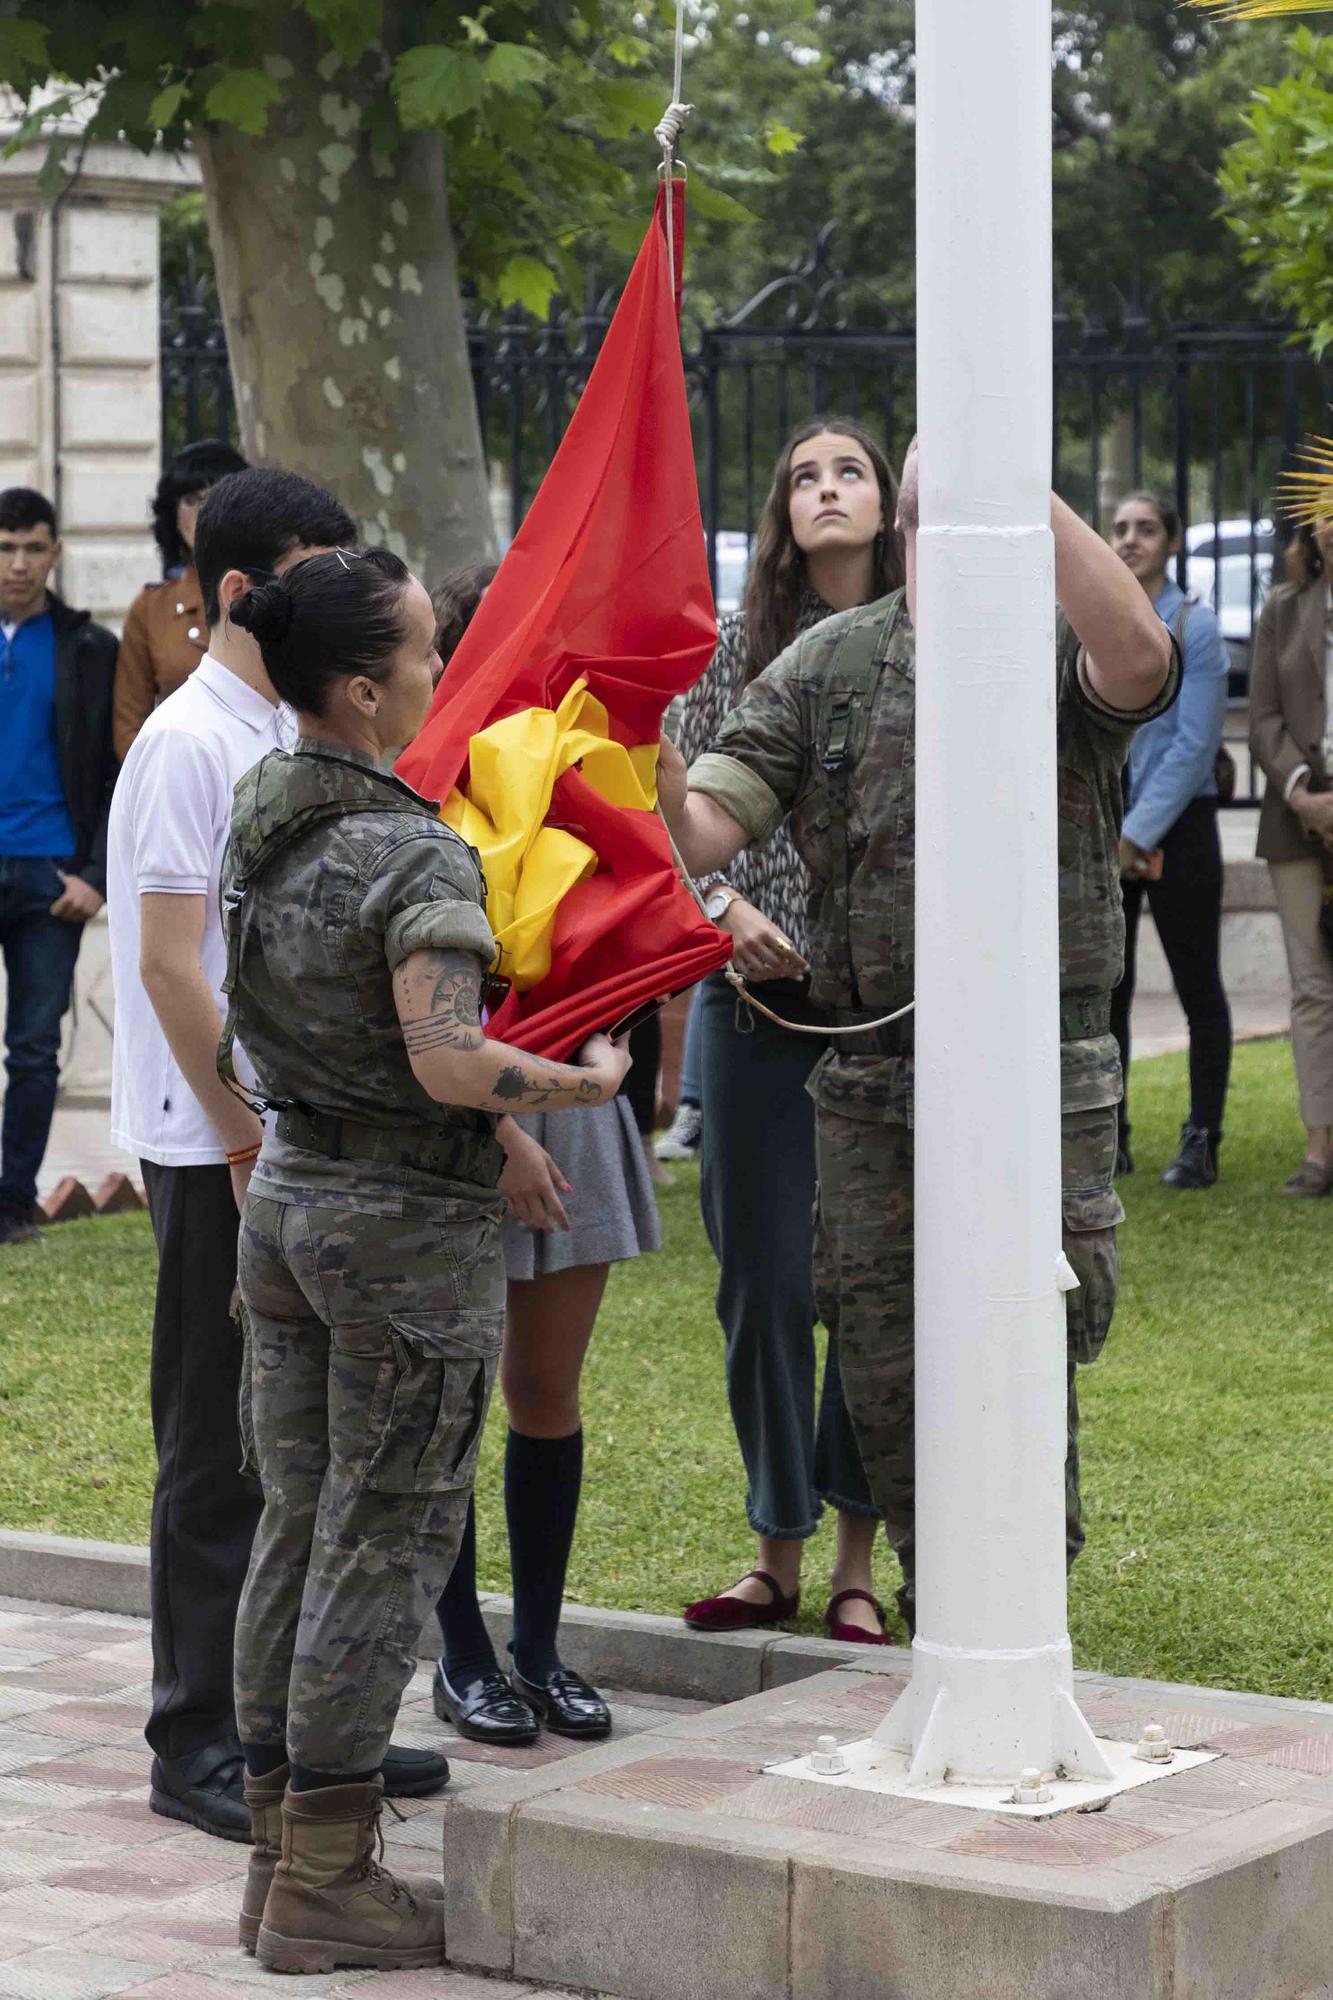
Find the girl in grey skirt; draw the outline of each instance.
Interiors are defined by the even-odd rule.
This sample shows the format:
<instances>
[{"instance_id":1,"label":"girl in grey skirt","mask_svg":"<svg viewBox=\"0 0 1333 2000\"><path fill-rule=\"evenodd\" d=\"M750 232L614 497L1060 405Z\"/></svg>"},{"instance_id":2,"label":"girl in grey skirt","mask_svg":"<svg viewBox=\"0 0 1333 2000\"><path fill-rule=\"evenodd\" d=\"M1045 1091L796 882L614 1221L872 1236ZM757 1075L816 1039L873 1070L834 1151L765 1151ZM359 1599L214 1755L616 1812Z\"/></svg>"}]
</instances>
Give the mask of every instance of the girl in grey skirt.
<instances>
[{"instance_id":1,"label":"girl in grey skirt","mask_svg":"<svg viewBox=\"0 0 1333 2000\"><path fill-rule=\"evenodd\" d=\"M660 1247L660 1227L640 1141L628 1100L621 1095L597 1108L502 1119L498 1132L508 1159L499 1185L510 1209L501 1233L509 1288L499 1378L508 1416L504 1480L513 1598L512 1667L502 1672L481 1613L476 1578L475 1511L470 1511L455 1569L437 1605L444 1647L432 1684L435 1713L467 1739L493 1743L530 1743L542 1726L571 1737L600 1737L611 1730L610 1711L593 1686L560 1662L557 1639L564 1584L576 1521L584 1459L578 1381L612 1264ZM440 657L448 662L494 574L493 566L454 572L435 593Z\"/></svg>"}]
</instances>

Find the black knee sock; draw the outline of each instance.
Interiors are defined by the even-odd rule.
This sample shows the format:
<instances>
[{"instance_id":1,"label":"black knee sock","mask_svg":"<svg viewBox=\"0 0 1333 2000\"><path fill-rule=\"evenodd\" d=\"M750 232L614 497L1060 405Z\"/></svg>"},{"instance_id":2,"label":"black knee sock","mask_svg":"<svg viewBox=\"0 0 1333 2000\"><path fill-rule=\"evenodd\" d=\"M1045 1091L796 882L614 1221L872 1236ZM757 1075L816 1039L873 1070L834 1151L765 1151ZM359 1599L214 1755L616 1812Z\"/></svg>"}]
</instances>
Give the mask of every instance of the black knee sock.
<instances>
[{"instance_id":1,"label":"black knee sock","mask_svg":"<svg viewBox=\"0 0 1333 2000\"><path fill-rule=\"evenodd\" d=\"M288 1762L288 1754L285 1745L244 1744L243 1748L246 1771L251 1778L266 1778Z\"/></svg>"},{"instance_id":2,"label":"black knee sock","mask_svg":"<svg viewBox=\"0 0 1333 2000\"><path fill-rule=\"evenodd\" d=\"M505 1464L505 1499L510 1547L514 1610L512 1651L518 1672L528 1678L539 1678L558 1664L557 1635L567 1566L574 1535L582 1476L583 1436L581 1429L565 1437L551 1439L527 1437L508 1430Z\"/></svg>"},{"instance_id":3,"label":"black knee sock","mask_svg":"<svg viewBox=\"0 0 1333 2000\"><path fill-rule=\"evenodd\" d=\"M479 1604L476 1573L475 1502L471 1502L454 1569L436 1606L442 1634L444 1671L455 1689L498 1666Z\"/></svg>"},{"instance_id":4,"label":"black knee sock","mask_svg":"<svg viewBox=\"0 0 1333 2000\"><path fill-rule=\"evenodd\" d=\"M289 1790L293 1793L300 1793L346 1785L361 1785L368 1784L379 1775L379 1768L353 1773L327 1773L293 1763L289 1781Z\"/></svg>"}]
</instances>

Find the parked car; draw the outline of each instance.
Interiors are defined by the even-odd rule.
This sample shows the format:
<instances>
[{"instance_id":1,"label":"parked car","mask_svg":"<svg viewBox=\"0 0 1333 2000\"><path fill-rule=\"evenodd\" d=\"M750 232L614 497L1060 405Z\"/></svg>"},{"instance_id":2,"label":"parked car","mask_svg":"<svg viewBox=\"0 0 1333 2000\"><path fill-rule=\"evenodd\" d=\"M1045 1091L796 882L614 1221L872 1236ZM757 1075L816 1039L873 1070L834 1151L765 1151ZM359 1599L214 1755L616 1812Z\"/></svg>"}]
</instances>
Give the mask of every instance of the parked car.
<instances>
[{"instance_id":1,"label":"parked car","mask_svg":"<svg viewBox=\"0 0 1333 2000\"><path fill-rule=\"evenodd\" d=\"M716 573L715 604L719 616L739 609L750 556L751 537L743 531L718 530L715 545Z\"/></svg>"},{"instance_id":2,"label":"parked car","mask_svg":"<svg viewBox=\"0 0 1333 2000\"><path fill-rule=\"evenodd\" d=\"M1186 530L1186 587L1191 596L1215 609L1230 658L1229 695L1236 700L1247 696L1253 630L1272 583L1278 544L1271 519L1228 518L1221 521L1199 523Z\"/></svg>"}]
</instances>

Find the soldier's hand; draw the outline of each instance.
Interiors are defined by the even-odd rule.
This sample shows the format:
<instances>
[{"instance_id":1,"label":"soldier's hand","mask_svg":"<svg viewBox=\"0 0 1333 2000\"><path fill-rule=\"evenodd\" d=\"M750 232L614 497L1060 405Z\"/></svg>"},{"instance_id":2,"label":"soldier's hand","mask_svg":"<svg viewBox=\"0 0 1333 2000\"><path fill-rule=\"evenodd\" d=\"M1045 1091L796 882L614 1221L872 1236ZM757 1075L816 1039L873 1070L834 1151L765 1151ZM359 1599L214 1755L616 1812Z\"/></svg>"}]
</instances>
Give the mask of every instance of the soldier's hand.
<instances>
[{"instance_id":1,"label":"soldier's hand","mask_svg":"<svg viewBox=\"0 0 1333 2000\"><path fill-rule=\"evenodd\" d=\"M598 1033L589 1037L573 1057L573 1064L591 1073L601 1087L599 1102L606 1101L615 1095L631 1064L628 1047L621 1041L614 1042L604 1034Z\"/></svg>"},{"instance_id":2,"label":"soldier's hand","mask_svg":"<svg viewBox=\"0 0 1333 2000\"><path fill-rule=\"evenodd\" d=\"M744 898L734 897L719 921L719 927L730 934L734 941L733 961L738 971L747 979L760 982L781 977L798 978L807 970L807 962L783 931Z\"/></svg>"},{"instance_id":3,"label":"soldier's hand","mask_svg":"<svg viewBox=\"0 0 1333 2000\"><path fill-rule=\"evenodd\" d=\"M568 1231L570 1224L560 1196L573 1190L550 1155L530 1134L508 1120L509 1127L502 1140L506 1153L506 1163L497 1187L505 1200L511 1217L530 1228L548 1233L555 1228Z\"/></svg>"}]
</instances>

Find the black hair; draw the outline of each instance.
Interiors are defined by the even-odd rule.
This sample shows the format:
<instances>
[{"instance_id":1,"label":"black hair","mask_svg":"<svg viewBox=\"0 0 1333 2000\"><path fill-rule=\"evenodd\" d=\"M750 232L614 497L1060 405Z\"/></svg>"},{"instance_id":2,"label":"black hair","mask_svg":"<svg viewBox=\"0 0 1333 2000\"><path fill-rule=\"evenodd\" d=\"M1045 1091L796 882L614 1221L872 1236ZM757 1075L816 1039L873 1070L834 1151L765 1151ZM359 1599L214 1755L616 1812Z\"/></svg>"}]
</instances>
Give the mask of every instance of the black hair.
<instances>
[{"instance_id":1,"label":"black hair","mask_svg":"<svg viewBox=\"0 0 1333 2000\"><path fill-rule=\"evenodd\" d=\"M267 673L278 695L300 712L321 716L334 680L359 674L380 683L389 677L390 658L404 638L403 596L412 576L403 560L386 548L336 550L306 558L277 578L253 569L254 587L231 604L229 621L251 634L259 646Z\"/></svg>"},{"instance_id":2,"label":"black hair","mask_svg":"<svg viewBox=\"0 0 1333 2000\"><path fill-rule=\"evenodd\" d=\"M497 573L498 565L493 562L459 567L448 572L431 594L437 623L436 647L442 661L447 665L468 627L485 593Z\"/></svg>"},{"instance_id":3,"label":"black hair","mask_svg":"<svg viewBox=\"0 0 1333 2000\"><path fill-rule=\"evenodd\" d=\"M43 525L49 527L53 540L57 537L57 521L53 504L41 493L28 487L11 487L0 491L0 531L19 531Z\"/></svg>"},{"instance_id":4,"label":"black hair","mask_svg":"<svg viewBox=\"0 0 1333 2000\"><path fill-rule=\"evenodd\" d=\"M273 571L281 560L299 547L328 548L355 544L358 535L352 518L331 494L300 475L276 469L252 468L227 475L209 488L199 512L193 556L204 599L205 618L210 628L220 622L219 585L229 570Z\"/></svg>"},{"instance_id":5,"label":"black hair","mask_svg":"<svg viewBox=\"0 0 1333 2000\"><path fill-rule=\"evenodd\" d=\"M177 514L180 501L202 493L227 475L248 469L246 459L231 446L217 440L203 440L189 444L173 457L162 471L152 500L152 532L162 556L164 572L190 561L190 552L182 540L177 523Z\"/></svg>"}]
</instances>

